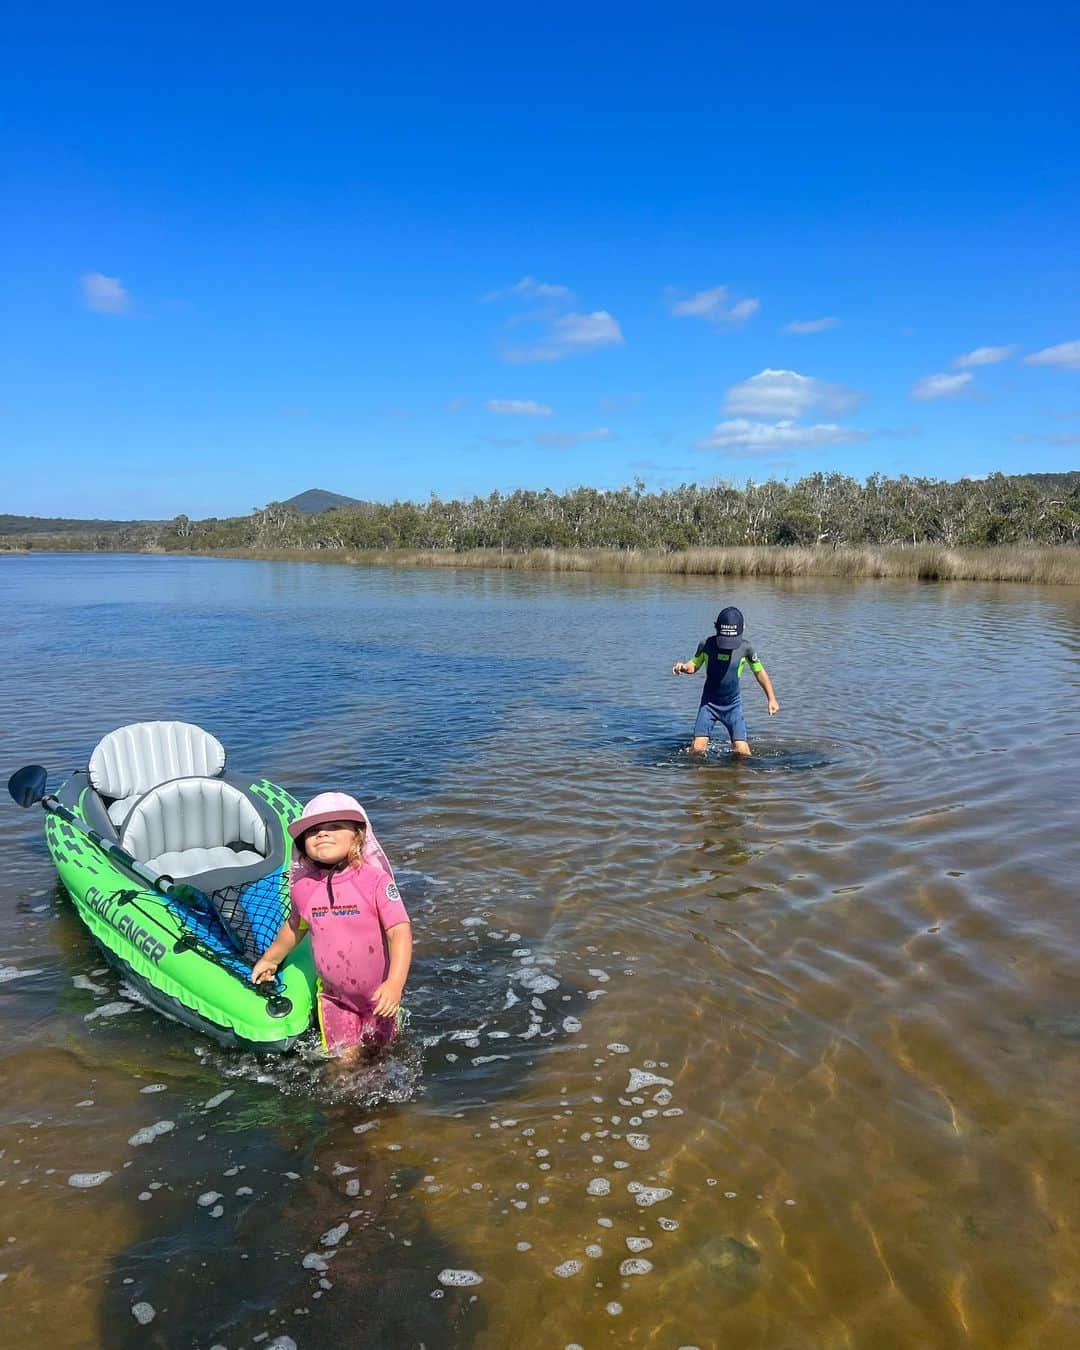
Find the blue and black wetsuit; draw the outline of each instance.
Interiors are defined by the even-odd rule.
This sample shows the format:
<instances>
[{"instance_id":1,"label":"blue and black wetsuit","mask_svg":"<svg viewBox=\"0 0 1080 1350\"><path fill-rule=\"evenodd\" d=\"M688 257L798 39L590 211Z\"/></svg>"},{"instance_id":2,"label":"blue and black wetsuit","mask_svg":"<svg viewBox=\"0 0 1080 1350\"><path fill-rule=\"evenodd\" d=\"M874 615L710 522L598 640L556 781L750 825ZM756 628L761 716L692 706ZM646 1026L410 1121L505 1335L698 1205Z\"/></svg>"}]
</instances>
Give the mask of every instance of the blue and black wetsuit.
<instances>
[{"instance_id":1,"label":"blue and black wetsuit","mask_svg":"<svg viewBox=\"0 0 1080 1350\"><path fill-rule=\"evenodd\" d=\"M717 720L721 721L728 731L732 741L747 741L747 729L743 714L739 679L748 666L756 674L764 669L752 645L743 638L731 652L719 647L715 636L710 636L699 644L692 663L696 671L705 665L705 681L699 710L693 733L695 737L709 737Z\"/></svg>"}]
</instances>

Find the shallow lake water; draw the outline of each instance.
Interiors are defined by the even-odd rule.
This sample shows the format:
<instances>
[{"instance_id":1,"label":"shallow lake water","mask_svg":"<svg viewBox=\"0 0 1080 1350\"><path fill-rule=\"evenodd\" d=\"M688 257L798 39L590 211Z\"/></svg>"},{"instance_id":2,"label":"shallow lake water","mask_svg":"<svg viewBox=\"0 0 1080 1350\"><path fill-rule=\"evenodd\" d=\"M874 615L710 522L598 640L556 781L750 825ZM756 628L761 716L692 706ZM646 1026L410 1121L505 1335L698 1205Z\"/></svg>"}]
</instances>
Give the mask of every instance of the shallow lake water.
<instances>
[{"instance_id":1,"label":"shallow lake water","mask_svg":"<svg viewBox=\"0 0 1080 1350\"><path fill-rule=\"evenodd\" d=\"M6 860L0 890L9 935L0 964L0 1309L6 1327L68 1347L573 1347L628 1346L787 1350L1073 1346L1080 1343L1076 1172L1080 1075L1077 895L1080 597L1074 588L681 579L368 569L162 557L0 558L0 772L41 761L59 782L109 729L128 721L182 717L216 733L237 769L260 771L301 796L336 787L362 798L396 867L417 937L406 1040L385 1060L345 1075L307 1051L271 1062L224 1050L141 1006L104 963L55 881L36 811L0 806ZM722 602L740 604L783 706L772 720L751 676L742 683L755 759L686 754L700 684L669 672L696 647Z\"/></svg>"}]
</instances>

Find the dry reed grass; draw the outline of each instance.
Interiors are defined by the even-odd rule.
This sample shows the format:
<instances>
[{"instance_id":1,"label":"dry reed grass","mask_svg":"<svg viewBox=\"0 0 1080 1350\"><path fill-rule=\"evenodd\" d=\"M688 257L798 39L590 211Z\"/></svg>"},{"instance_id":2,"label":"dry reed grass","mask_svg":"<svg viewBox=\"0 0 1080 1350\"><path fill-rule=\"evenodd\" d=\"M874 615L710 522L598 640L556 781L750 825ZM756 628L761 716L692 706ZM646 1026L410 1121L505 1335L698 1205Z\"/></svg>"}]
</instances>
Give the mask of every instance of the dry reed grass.
<instances>
[{"instance_id":1,"label":"dry reed grass","mask_svg":"<svg viewBox=\"0 0 1080 1350\"><path fill-rule=\"evenodd\" d=\"M461 567L558 572L596 572L701 576L777 577L837 577L853 579L907 578L925 580L968 580L1080 585L1080 548L1012 545L980 548L948 548L937 544L906 547L854 547L837 549L766 546L751 546L688 550L683 552L537 549L524 552L484 549L463 552L394 550L225 550L212 555L377 566Z\"/></svg>"}]
</instances>

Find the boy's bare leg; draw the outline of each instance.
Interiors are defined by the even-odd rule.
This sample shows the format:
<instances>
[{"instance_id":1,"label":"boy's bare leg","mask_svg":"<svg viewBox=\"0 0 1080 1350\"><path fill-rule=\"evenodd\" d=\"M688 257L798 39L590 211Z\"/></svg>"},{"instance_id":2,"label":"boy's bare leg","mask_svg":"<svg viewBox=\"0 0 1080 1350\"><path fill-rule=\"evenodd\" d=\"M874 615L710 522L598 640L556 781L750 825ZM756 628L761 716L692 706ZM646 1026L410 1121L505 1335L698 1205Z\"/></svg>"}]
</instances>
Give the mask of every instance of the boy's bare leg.
<instances>
[{"instance_id":1,"label":"boy's bare leg","mask_svg":"<svg viewBox=\"0 0 1080 1350\"><path fill-rule=\"evenodd\" d=\"M691 746L691 752L695 754L705 754L708 748L709 742L709 737L704 736L702 737L694 737Z\"/></svg>"},{"instance_id":2,"label":"boy's bare leg","mask_svg":"<svg viewBox=\"0 0 1080 1350\"><path fill-rule=\"evenodd\" d=\"M751 750L747 741L743 740L735 740L733 743L733 750L735 754L745 757L751 756Z\"/></svg>"}]
</instances>

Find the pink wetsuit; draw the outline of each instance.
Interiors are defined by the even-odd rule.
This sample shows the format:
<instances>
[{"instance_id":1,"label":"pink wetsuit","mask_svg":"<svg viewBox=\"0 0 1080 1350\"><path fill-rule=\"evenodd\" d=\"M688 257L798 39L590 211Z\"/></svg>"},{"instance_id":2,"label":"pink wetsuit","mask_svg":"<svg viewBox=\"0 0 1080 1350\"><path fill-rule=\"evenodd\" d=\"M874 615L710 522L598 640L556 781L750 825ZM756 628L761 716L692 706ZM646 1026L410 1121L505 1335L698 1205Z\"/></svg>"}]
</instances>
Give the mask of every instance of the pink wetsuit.
<instances>
[{"instance_id":1,"label":"pink wetsuit","mask_svg":"<svg viewBox=\"0 0 1080 1350\"><path fill-rule=\"evenodd\" d=\"M293 923L298 917L310 928L314 959L319 977L319 1014L324 1044L329 1051L362 1042L386 1045L397 1034L397 1018L375 1016L371 996L389 973L388 929L410 920L391 874L365 861L361 866L334 870L305 866L294 875L292 883Z\"/></svg>"}]
</instances>

